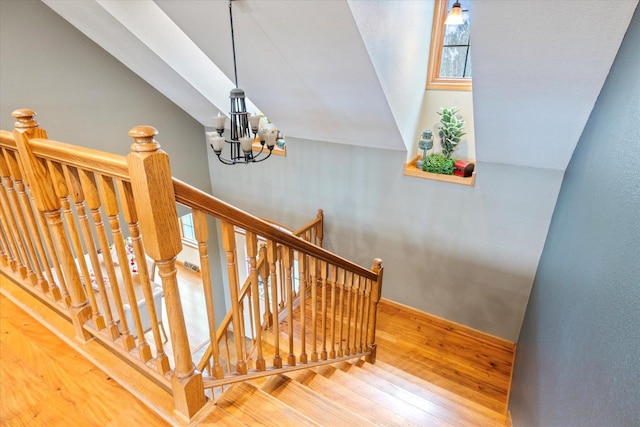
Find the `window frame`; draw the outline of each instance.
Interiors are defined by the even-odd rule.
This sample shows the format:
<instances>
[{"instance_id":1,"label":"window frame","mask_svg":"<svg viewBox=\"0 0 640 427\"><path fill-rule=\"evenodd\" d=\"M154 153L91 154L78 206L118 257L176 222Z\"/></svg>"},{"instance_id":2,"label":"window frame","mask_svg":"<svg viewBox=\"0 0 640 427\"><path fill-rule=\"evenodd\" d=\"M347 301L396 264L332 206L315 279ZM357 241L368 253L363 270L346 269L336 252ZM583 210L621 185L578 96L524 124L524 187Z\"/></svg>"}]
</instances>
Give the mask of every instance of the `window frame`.
<instances>
[{"instance_id":1,"label":"window frame","mask_svg":"<svg viewBox=\"0 0 640 427\"><path fill-rule=\"evenodd\" d=\"M436 0L435 5L432 30L427 77L426 89L443 90L451 90L472 91L472 78L449 78L439 77L445 31L445 21L447 17L448 0Z\"/></svg>"},{"instance_id":2,"label":"window frame","mask_svg":"<svg viewBox=\"0 0 640 427\"><path fill-rule=\"evenodd\" d=\"M192 213L189 213L179 217L179 221L181 238L182 241L185 245L196 248L198 247L198 243L196 239L192 239L188 237L185 236L184 230L184 226L183 217L189 215L191 215L191 220L192 226L194 233L194 238L195 236L195 225L193 222L193 217Z\"/></svg>"}]
</instances>

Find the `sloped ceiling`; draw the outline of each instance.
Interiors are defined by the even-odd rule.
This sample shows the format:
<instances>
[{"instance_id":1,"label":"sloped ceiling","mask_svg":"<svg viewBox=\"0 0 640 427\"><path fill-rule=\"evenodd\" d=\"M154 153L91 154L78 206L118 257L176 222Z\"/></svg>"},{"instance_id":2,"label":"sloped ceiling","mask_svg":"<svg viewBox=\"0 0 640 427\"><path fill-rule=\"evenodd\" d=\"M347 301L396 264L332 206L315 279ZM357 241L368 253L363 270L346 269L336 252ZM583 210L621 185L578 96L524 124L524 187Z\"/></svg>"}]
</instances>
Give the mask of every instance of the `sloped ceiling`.
<instances>
[{"instance_id":1,"label":"sloped ceiling","mask_svg":"<svg viewBox=\"0 0 640 427\"><path fill-rule=\"evenodd\" d=\"M392 73L380 65L392 60L399 72L408 67L427 69L422 56L414 55L415 45L406 43L409 35L388 38L399 42L395 49L367 50L381 31L420 31L415 37L424 37L424 27L389 20L410 15L430 28L430 17L415 16L415 1L377 2L372 13L364 14L362 2L306 0L236 0L233 7L239 83L256 106L291 137L397 150L411 148L410 133L402 130L417 118L406 119L407 110L393 90L400 90L411 106L420 99L407 93L407 85L384 84ZM474 120L477 157L479 161L558 169L566 167L639 0L592 0L587 2L522 0L507 2L500 0L473 1ZM178 0L101 1L43 0L50 7L204 125L212 126L211 116L228 110L233 74L228 1ZM425 93L422 85L416 86L413 95ZM412 49L410 56L397 54Z\"/></svg>"}]
</instances>

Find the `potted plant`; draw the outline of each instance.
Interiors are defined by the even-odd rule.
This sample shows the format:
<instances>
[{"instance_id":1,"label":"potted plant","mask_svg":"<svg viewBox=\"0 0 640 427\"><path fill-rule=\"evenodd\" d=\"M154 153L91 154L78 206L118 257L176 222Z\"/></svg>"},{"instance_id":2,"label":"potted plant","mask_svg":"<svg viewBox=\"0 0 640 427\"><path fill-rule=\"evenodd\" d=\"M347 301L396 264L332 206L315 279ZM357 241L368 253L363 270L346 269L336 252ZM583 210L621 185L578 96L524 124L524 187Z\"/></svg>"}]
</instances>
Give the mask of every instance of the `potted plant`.
<instances>
[{"instance_id":1,"label":"potted plant","mask_svg":"<svg viewBox=\"0 0 640 427\"><path fill-rule=\"evenodd\" d=\"M452 108L441 108L441 111L437 113L440 117L440 122L438 128L438 134L441 140L442 152L445 158L450 159L457 146L461 141L463 136L466 134L463 130L466 122L459 116L457 114L459 110L455 107Z\"/></svg>"},{"instance_id":2,"label":"potted plant","mask_svg":"<svg viewBox=\"0 0 640 427\"><path fill-rule=\"evenodd\" d=\"M422 167L423 170L427 172L439 174L452 175L454 171L454 159L447 158L440 154L435 153L426 157Z\"/></svg>"}]
</instances>

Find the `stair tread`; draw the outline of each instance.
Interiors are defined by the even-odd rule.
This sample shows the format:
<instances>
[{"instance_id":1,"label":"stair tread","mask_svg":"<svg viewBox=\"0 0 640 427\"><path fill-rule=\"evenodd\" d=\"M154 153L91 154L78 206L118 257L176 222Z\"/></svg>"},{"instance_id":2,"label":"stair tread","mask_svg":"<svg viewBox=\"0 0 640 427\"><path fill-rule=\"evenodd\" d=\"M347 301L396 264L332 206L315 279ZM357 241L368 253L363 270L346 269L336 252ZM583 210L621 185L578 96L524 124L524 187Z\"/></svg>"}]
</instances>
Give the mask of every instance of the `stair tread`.
<instances>
[{"instance_id":1,"label":"stair tread","mask_svg":"<svg viewBox=\"0 0 640 427\"><path fill-rule=\"evenodd\" d=\"M432 413L438 411L429 411L431 406L429 402L422 401L425 406L417 406L408 401L393 394L384 389L384 382L378 377L362 370L363 374L359 375L352 375L331 365L328 365L317 368L318 373L336 382L343 384L349 384L349 387L357 390L366 396L366 398L377 404L385 406L394 412L402 416L408 421L421 425L456 425L444 416L444 411L440 411L440 414ZM409 397L413 393L405 392L405 397ZM343 363L338 365L346 366L351 364ZM410 397L418 397L414 395Z\"/></svg>"},{"instance_id":2,"label":"stair tread","mask_svg":"<svg viewBox=\"0 0 640 427\"><path fill-rule=\"evenodd\" d=\"M252 385L244 382L235 384L228 389L216 403L218 407L224 410L239 420L250 425L281 426L319 425L295 409L283 403Z\"/></svg>"},{"instance_id":3,"label":"stair tread","mask_svg":"<svg viewBox=\"0 0 640 427\"><path fill-rule=\"evenodd\" d=\"M326 398L340 403L340 405L378 425L392 426L449 425L425 414L421 421L410 420L396 410L392 410L388 404L382 404L372 401L366 394L368 390L364 391L356 387L351 386L347 387L320 374L311 370L286 373L287 376L307 386L321 394Z\"/></svg>"},{"instance_id":4,"label":"stair tread","mask_svg":"<svg viewBox=\"0 0 640 427\"><path fill-rule=\"evenodd\" d=\"M355 364L345 363L336 365L341 370L347 372L351 378L361 380L412 405L427 411L437 417L455 425L504 425L504 417L500 414L490 410L474 402L455 396L444 397L441 390L435 392L427 387L421 387L393 373L388 372L381 368L366 362L361 361Z\"/></svg>"},{"instance_id":5,"label":"stair tread","mask_svg":"<svg viewBox=\"0 0 640 427\"><path fill-rule=\"evenodd\" d=\"M341 426L357 426L376 425L361 416L334 402L328 399L319 393L308 387L283 375L279 375L272 378L262 386L262 390L266 392L290 406L294 406L310 418L322 425Z\"/></svg>"},{"instance_id":6,"label":"stair tread","mask_svg":"<svg viewBox=\"0 0 640 427\"><path fill-rule=\"evenodd\" d=\"M220 407L217 407L207 415L205 419L198 423L199 426L206 426L210 425L234 427L247 425Z\"/></svg>"},{"instance_id":7,"label":"stair tread","mask_svg":"<svg viewBox=\"0 0 640 427\"><path fill-rule=\"evenodd\" d=\"M465 412L469 413L468 417L484 417L500 424L504 426L505 415L491 409L483 405L447 390L393 366L379 361L374 364L364 362L358 363L357 368L370 372L380 379L388 381L394 384L399 388L412 393L434 404L450 410L456 411L461 409Z\"/></svg>"}]
</instances>

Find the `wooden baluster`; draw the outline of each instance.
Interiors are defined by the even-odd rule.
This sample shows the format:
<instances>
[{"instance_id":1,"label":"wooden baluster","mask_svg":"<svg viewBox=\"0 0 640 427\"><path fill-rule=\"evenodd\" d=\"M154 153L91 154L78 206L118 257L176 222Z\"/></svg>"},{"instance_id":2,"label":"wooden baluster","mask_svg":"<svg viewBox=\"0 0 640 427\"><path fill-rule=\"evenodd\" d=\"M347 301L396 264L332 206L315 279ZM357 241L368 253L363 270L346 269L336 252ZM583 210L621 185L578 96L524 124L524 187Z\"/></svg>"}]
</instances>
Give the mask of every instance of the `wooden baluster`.
<instances>
[{"instance_id":1,"label":"wooden baluster","mask_svg":"<svg viewBox=\"0 0 640 427\"><path fill-rule=\"evenodd\" d=\"M296 359L294 351L293 332L294 321L293 308L293 283L292 279L293 259L293 252L291 248L287 247L283 247L283 253L284 255L283 260L285 276L286 288L287 294L286 294L288 335L289 353L287 363L291 366L295 366L296 362Z\"/></svg>"},{"instance_id":2,"label":"wooden baluster","mask_svg":"<svg viewBox=\"0 0 640 427\"><path fill-rule=\"evenodd\" d=\"M300 323L301 333L300 337L301 341L301 353L299 359L301 364L306 364L308 361L306 350L306 287L307 283L306 272L306 256L303 252L298 252L298 261L299 283L299 291L300 297L299 301L300 311Z\"/></svg>"},{"instance_id":3,"label":"wooden baluster","mask_svg":"<svg viewBox=\"0 0 640 427\"><path fill-rule=\"evenodd\" d=\"M267 258L269 265L270 281L272 292L272 312L273 320L272 324L274 341L275 353L273 362L273 366L277 368L282 368L282 360L280 355L279 340L279 318L278 287L277 268L276 264L277 260L277 247L275 242L271 240L267 240Z\"/></svg>"},{"instance_id":4,"label":"wooden baluster","mask_svg":"<svg viewBox=\"0 0 640 427\"><path fill-rule=\"evenodd\" d=\"M66 182L70 190L69 193L76 207L76 210L85 247L94 272L98 272L94 276L96 279L96 283L102 282L102 288L98 288L104 297L103 302L107 299L104 290L104 284L100 268L98 256L86 211L84 204L84 193L82 189L77 169L71 167L65 166L63 170ZM90 279L84 271L85 285L90 291L89 297L93 311L93 319L97 329L102 331L106 326L105 321L99 309ZM107 320L112 322L111 315L109 311Z\"/></svg>"},{"instance_id":5,"label":"wooden baluster","mask_svg":"<svg viewBox=\"0 0 640 427\"><path fill-rule=\"evenodd\" d=\"M168 357L164 352L152 289L143 243L140 234L137 211L133 197L133 191L129 182L125 182L118 180L117 185L124 218L127 224L136 263L138 274L146 305L147 314L156 346L156 367L161 374L169 371ZM140 359L146 362L151 359L151 349L145 338L144 329L139 318L136 300L136 309L132 308L132 312L138 333L138 349ZM133 299L137 300L132 283L131 292ZM126 270L130 270L127 262Z\"/></svg>"},{"instance_id":6,"label":"wooden baluster","mask_svg":"<svg viewBox=\"0 0 640 427\"><path fill-rule=\"evenodd\" d=\"M383 274L383 270L382 259L376 258L373 262L372 271L378 275L377 281L371 283L372 285L371 294L369 302L369 308L367 339L367 348L368 354L365 358L368 363L375 363L376 357L376 349L377 345L375 340L377 313L377 306L381 297Z\"/></svg>"},{"instance_id":7,"label":"wooden baluster","mask_svg":"<svg viewBox=\"0 0 640 427\"><path fill-rule=\"evenodd\" d=\"M345 355L351 355L351 346L350 348L351 340L351 324L352 302L353 275L353 273L349 271L346 272L345 290L347 298L346 305L346 316L344 320L346 324L346 331L345 335L346 339L345 348Z\"/></svg>"},{"instance_id":8,"label":"wooden baluster","mask_svg":"<svg viewBox=\"0 0 640 427\"><path fill-rule=\"evenodd\" d=\"M259 250L259 255L258 257L260 261L259 266L259 274L262 281L263 286L264 300L264 315L263 320L267 327L270 328L273 322L273 318L271 314L269 284L269 268L267 258L267 245L261 242Z\"/></svg>"},{"instance_id":9,"label":"wooden baluster","mask_svg":"<svg viewBox=\"0 0 640 427\"><path fill-rule=\"evenodd\" d=\"M359 353L362 353L364 345L362 341L367 331L362 332L365 329L364 324L364 314L365 310L369 308L366 304L367 284L368 280L364 277L360 277L360 289L358 290L358 294L360 303L358 308L359 312L359 317L357 318L358 326L358 338L356 342L359 344L357 348Z\"/></svg>"},{"instance_id":10,"label":"wooden baluster","mask_svg":"<svg viewBox=\"0 0 640 427\"><path fill-rule=\"evenodd\" d=\"M322 209L318 209L317 218L321 219L320 220L316 226L315 235L316 233L316 240L315 244L320 247L322 247L323 243L323 211Z\"/></svg>"},{"instance_id":11,"label":"wooden baluster","mask_svg":"<svg viewBox=\"0 0 640 427\"><path fill-rule=\"evenodd\" d=\"M14 259L13 271L18 271L22 279L26 279L32 272L24 245L20 235L24 235L18 227L18 221L22 218L21 213L11 202L17 203L17 196L14 187L14 182L4 157L0 154L0 172L2 175L5 191L0 192L1 203L3 211L3 222L8 225L9 236L9 240L12 244Z\"/></svg>"},{"instance_id":12,"label":"wooden baluster","mask_svg":"<svg viewBox=\"0 0 640 427\"><path fill-rule=\"evenodd\" d=\"M99 310L95 296L94 290L91 283L89 270L86 263L82 243L78 233L73 212L72 212L69 201L69 192L62 165L48 161L47 163L49 171L54 181L56 193L60 201L67 226L68 235L71 242L72 248L76 255L76 262L82 274L84 286L83 290L88 297L92 312L92 317L96 329L100 330L105 327L104 320Z\"/></svg>"},{"instance_id":13,"label":"wooden baluster","mask_svg":"<svg viewBox=\"0 0 640 427\"><path fill-rule=\"evenodd\" d=\"M279 295L281 296L279 303L280 310L284 309L286 302L286 298L287 294L285 276L284 269L285 269L283 261L284 259L284 247L280 245L277 246L278 250L278 275L280 287L279 286L280 291Z\"/></svg>"},{"instance_id":14,"label":"wooden baluster","mask_svg":"<svg viewBox=\"0 0 640 427\"><path fill-rule=\"evenodd\" d=\"M70 299L60 261L54 247L53 239L45 218L44 213L35 208L34 214L40 229L42 235L44 239L44 246L52 266L56 273L56 279L52 277L51 267L45 266L50 282L49 283L49 287L50 297L55 301L63 300L69 306ZM36 206L33 192L31 192L31 197L32 205Z\"/></svg>"},{"instance_id":15,"label":"wooden baluster","mask_svg":"<svg viewBox=\"0 0 640 427\"><path fill-rule=\"evenodd\" d=\"M266 368L265 360L263 356L262 341L262 332L260 311L259 288L258 284L259 276L257 266L258 243L256 234L252 232L246 231L246 248L249 261L251 286L253 297L253 319L255 323L255 329L254 338L257 348L256 369L263 372Z\"/></svg>"},{"instance_id":16,"label":"wooden baluster","mask_svg":"<svg viewBox=\"0 0 640 427\"><path fill-rule=\"evenodd\" d=\"M171 342L174 355L175 366L171 380L175 406L177 411L190 418L207 403L203 388L202 375L193 364L176 275L176 256L183 249L175 202L172 177L168 155L159 149L160 145L154 138L158 131L148 125L132 128L128 135L135 139L127 158L133 192L137 210L146 214L139 219L147 253L157 262L162 282L170 329Z\"/></svg>"},{"instance_id":17,"label":"wooden baluster","mask_svg":"<svg viewBox=\"0 0 640 427\"><path fill-rule=\"evenodd\" d=\"M220 379L224 377L223 367L220 363L219 345L216 336L216 327L214 303L213 290L213 284L212 284L207 242L209 237L206 213L202 211L194 209L192 211L195 235L198 245L201 269L201 273L203 284L209 331L209 336L211 344L213 363L210 372L213 377Z\"/></svg>"},{"instance_id":18,"label":"wooden baluster","mask_svg":"<svg viewBox=\"0 0 640 427\"><path fill-rule=\"evenodd\" d=\"M321 308L321 338L322 342L321 357L322 360L327 360L327 350L326 346L327 334L327 289L327 263L321 260L319 264L320 270L320 274L322 291Z\"/></svg>"},{"instance_id":19,"label":"wooden baluster","mask_svg":"<svg viewBox=\"0 0 640 427\"><path fill-rule=\"evenodd\" d=\"M115 249L127 299L131 308L133 320L135 325L128 325L124 312L123 301L120 288L121 284L116 280L110 282L113 293L116 306L120 315L120 324L124 348L128 351L132 350L135 346L135 340L130 332L131 326L136 328L139 341L142 341L142 351L138 352L141 358L148 357L144 361L149 360L150 352L146 350L147 344L144 339L144 335L141 323L130 270L129 261L127 256L118 216L119 212L113 179L102 175L96 174L96 181L100 191L103 211L107 217L111 231L112 244ZM111 255L110 250L102 254L105 258Z\"/></svg>"},{"instance_id":20,"label":"wooden baluster","mask_svg":"<svg viewBox=\"0 0 640 427\"><path fill-rule=\"evenodd\" d=\"M8 246L8 242L5 236L4 225L2 221L2 217L0 215L0 265L3 267L9 267L10 260L12 259L9 250ZM2 210L0 207L0 214ZM2 188L0 191L4 191ZM1 182L1 177L0 180Z\"/></svg>"},{"instance_id":21,"label":"wooden baluster","mask_svg":"<svg viewBox=\"0 0 640 427\"><path fill-rule=\"evenodd\" d=\"M91 213L103 261L114 302L120 320L125 318L123 306L114 266L110 253L110 249L107 237L107 233L102 218L101 209L101 203L94 174L92 172L80 169L78 173L86 204ZM121 335L120 331L113 317L107 294L107 290L102 270L98 261L92 260L92 264L101 299L103 303L103 307L106 317L106 331L109 337L113 340L118 339ZM133 337L128 332L128 327L126 333L122 335L121 345L129 352L135 345Z\"/></svg>"},{"instance_id":22,"label":"wooden baluster","mask_svg":"<svg viewBox=\"0 0 640 427\"><path fill-rule=\"evenodd\" d=\"M311 362L318 362L317 343L317 286L318 288L317 279L317 261L315 257L309 256L309 271L311 282L311 298L312 314L311 322L312 338L311 336L312 343Z\"/></svg>"},{"instance_id":23,"label":"wooden baluster","mask_svg":"<svg viewBox=\"0 0 640 427\"><path fill-rule=\"evenodd\" d=\"M353 321L353 337L351 350L351 354L357 354L358 341L357 343L358 331L359 327L358 320L360 313L360 302L359 298L360 294L360 289L362 277L354 275L352 291L353 295L353 304L354 306L352 323Z\"/></svg>"},{"instance_id":24,"label":"wooden baluster","mask_svg":"<svg viewBox=\"0 0 640 427\"><path fill-rule=\"evenodd\" d=\"M330 332L331 346L329 354L329 358L335 358L336 354L335 347L335 343L336 339L335 334L336 310L336 290L337 270L337 266L332 266L331 269L330 279L331 295L331 300L330 321L331 323L330 328Z\"/></svg>"},{"instance_id":25,"label":"wooden baluster","mask_svg":"<svg viewBox=\"0 0 640 427\"><path fill-rule=\"evenodd\" d=\"M29 139L42 136L33 117L35 113L25 110L17 110L12 114L17 120L13 134L17 144L27 181L30 183L36 206L40 211L44 213L51 231L61 259L62 268L68 287L71 303L69 310L72 321L77 337L85 341L89 339L90 335L83 327L85 323L91 316L91 309L86 299L65 232L60 209L60 201L56 197L52 179L46 167L34 156L28 143Z\"/></svg>"},{"instance_id":26,"label":"wooden baluster","mask_svg":"<svg viewBox=\"0 0 640 427\"><path fill-rule=\"evenodd\" d=\"M0 189L0 223L2 223L3 232L6 234L5 243L8 264L12 271L15 272L19 270L19 254L18 254L14 239L14 234L10 225L7 214L5 210L9 211L9 202L5 190L8 179L7 176L0 172L0 177L2 180L2 186ZM26 268L24 272L26 275Z\"/></svg>"},{"instance_id":27,"label":"wooden baluster","mask_svg":"<svg viewBox=\"0 0 640 427\"><path fill-rule=\"evenodd\" d=\"M242 325L243 328L241 334L243 338L244 350L248 365L247 369L254 369L253 362L251 357L252 353L248 342L250 342L252 346L255 342L255 336L252 304L253 298L253 293L250 285L246 293L246 297L242 299L241 308L241 315L243 320ZM249 331L248 335L245 330L247 322L244 322L244 318L245 313L249 313L249 321L248 323ZM250 341L246 338L250 336Z\"/></svg>"},{"instance_id":28,"label":"wooden baluster","mask_svg":"<svg viewBox=\"0 0 640 427\"><path fill-rule=\"evenodd\" d=\"M28 196L26 193L24 184L15 151L3 150L5 156L0 155L0 170L7 168L1 164L6 160L13 182L13 188L8 188L14 208L17 215L18 225L22 234L29 258L31 263L27 262L27 275L33 286L45 283L34 247L33 240L30 236L27 220L30 214L33 215L30 204L24 205L25 197L28 203ZM49 288L46 284L44 288Z\"/></svg>"},{"instance_id":29,"label":"wooden baluster","mask_svg":"<svg viewBox=\"0 0 640 427\"><path fill-rule=\"evenodd\" d=\"M366 351L366 341L368 330L368 326L370 311L369 309L370 305L370 300L372 284L370 279L365 279L364 298L363 309L362 332L360 342L360 352Z\"/></svg>"},{"instance_id":30,"label":"wooden baluster","mask_svg":"<svg viewBox=\"0 0 640 427\"><path fill-rule=\"evenodd\" d=\"M83 256L83 249L77 231L74 216L69 203L68 196L68 191L62 171L62 165L46 160L47 167L52 180L56 195L59 199L64 221L67 225L68 236L71 241L71 248L76 255L75 259L77 263L73 266L77 272L80 266L80 271L85 279L82 289L86 299L87 293L85 290L86 282L89 276L88 269L86 265L86 261ZM92 319L95 306L90 304L92 309Z\"/></svg>"},{"instance_id":31,"label":"wooden baluster","mask_svg":"<svg viewBox=\"0 0 640 427\"><path fill-rule=\"evenodd\" d=\"M339 309L338 313L339 325L338 336L339 344L337 356L341 358L344 354L343 344L344 320L344 297L345 277L345 273L344 269L340 269L338 273L337 282L337 287L339 291L339 303L338 307Z\"/></svg>"},{"instance_id":32,"label":"wooden baluster","mask_svg":"<svg viewBox=\"0 0 640 427\"><path fill-rule=\"evenodd\" d=\"M30 202L29 194L27 194L23 180L20 165L16 156L16 152L10 152L7 149L5 156L7 157L9 166L12 171L12 175L16 178L16 187L18 190L20 201L22 205L22 209L26 214L28 223L28 227L31 231L32 238L35 243L35 247L37 254L31 254L34 261L34 267L40 289L45 294L49 292L49 284L54 282L43 245L36 221L33 207ZM42 276L43 269L47 279ZM42 264L42 270L40 265L38 259ZM32 245L30 250L33 250Z\"/></svg>"},{"instance_id":33,"label":"wooden baluster","mask_svg":"<svg viewBox=\"0 0 640 427\"><path fill-rule=\"evenodd\" d=\"M242 342L245 336L241 335L243 319L241 315L241 311L239 297L239 290L238 269L236 261L236 254L235 231L233 225L225 221L220 221L221 227L223 247L227 256L227 265L230 293L232 308L232 321L234 328L234 340L237 360L236 367L236 371L240 374L247 374L247 368L243 352Z\"/></svg>"}]
</instances>

